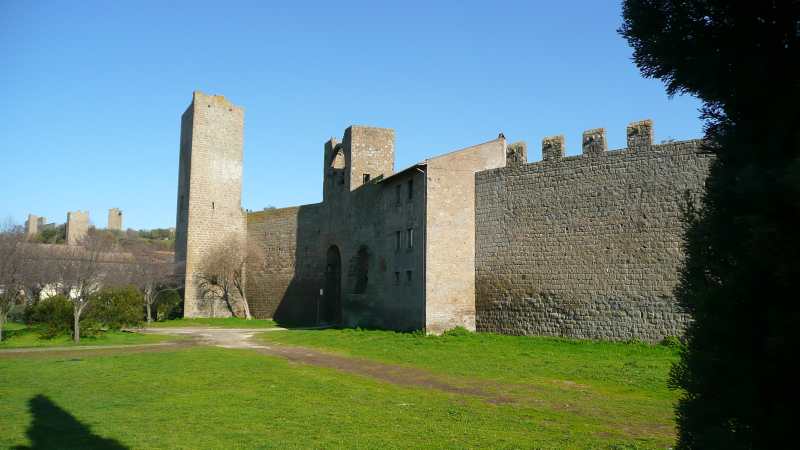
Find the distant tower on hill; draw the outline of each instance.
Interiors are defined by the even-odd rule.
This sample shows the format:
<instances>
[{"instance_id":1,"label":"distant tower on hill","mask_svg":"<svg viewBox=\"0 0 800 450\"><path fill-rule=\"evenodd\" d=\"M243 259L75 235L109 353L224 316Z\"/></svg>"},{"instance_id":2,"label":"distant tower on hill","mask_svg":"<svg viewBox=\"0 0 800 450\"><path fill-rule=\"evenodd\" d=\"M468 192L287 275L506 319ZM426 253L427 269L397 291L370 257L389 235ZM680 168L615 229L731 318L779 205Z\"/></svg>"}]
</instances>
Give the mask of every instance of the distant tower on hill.
<instances>
[{"instance_id":1,"label":"distant tower on hill","mask_svg":"<svg viewBox=\"0 0 800 450\"><path fill-rule=\"evenodd\" d=\"M123 222L123 215L122 211L117 208L111 208L108 212L108 219L107 230L122 230Z\"/></svg>"}]
</instances>

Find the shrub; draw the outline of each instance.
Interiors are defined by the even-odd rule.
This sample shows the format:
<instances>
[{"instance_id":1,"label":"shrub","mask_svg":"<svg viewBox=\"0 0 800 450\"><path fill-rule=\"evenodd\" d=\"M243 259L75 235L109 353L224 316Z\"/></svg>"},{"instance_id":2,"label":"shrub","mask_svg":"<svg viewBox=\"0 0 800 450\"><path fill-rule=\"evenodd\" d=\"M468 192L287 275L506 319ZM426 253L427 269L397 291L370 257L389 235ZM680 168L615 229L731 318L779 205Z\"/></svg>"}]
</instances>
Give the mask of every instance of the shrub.
<instances>
[{"instance_id":1,"label":"shrub","mask_svg":"<svg viewBox=\"0 0 800 450\"><path fill-rule=\"evenodd\" d=\"M35 305L26 308L24 315L25 322L29 324L35 323L43 325L42 336L46 338L50 338L64 334L70 334L73 326L73 307L71 302L64 296L59 294L42 300Z\"/></svg>"},{"instance_id":2,"label":"shrub","mask_svg":"<svg viewBox=\"0 0 800 450\"><path fill-rule=\"evenodd\" d=\"M104 289L92 296L87 313L86 321L95 321L100 325L112 329L119 329L128 326L135 326L141 324L144 318L142 295L133 287L126 287L122 288Z\"/></svg>"},{"instance_id":3,"label":"shrub","mask_svg":"<svg viewBox=\"0 0 800 450\"><path fill-rule=\"evenodd\" d=\"M165 291L159 295L156 304L156 312L157 320L169 320L181 318L183 317L183 303L180 295L177 290L173 290L169 291Z\"/></svg>"}]
</instances>

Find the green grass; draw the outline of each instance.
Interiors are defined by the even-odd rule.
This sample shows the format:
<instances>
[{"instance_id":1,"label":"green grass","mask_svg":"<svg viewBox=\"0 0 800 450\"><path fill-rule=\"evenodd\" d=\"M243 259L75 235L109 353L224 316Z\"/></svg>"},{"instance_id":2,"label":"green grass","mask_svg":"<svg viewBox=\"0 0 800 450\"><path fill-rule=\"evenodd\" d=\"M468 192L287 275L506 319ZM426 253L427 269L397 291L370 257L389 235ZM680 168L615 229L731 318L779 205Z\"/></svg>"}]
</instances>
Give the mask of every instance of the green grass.
<instances>
[{"instance_id":1,"label":"green grass","mask_svg":"<svg viewBox=\"0 0 800 450\"><path fill-rule=\"evenodd\" d=\"M265 319L253 319L249 320L232 317L230 318L193 318L189 319L185 318L155 322L151 322L150 327L160 328L183 327L209 327L232 328L271 328L277 326L273 320Z\"/></svg>"},{"instance_id":2,"label":"green grass","mask_svg":"<svg viewBox=\"0 0 800 450\"><path fill-rule=\"evenodd\" d=\"M672 438L618 422L587 408L573 408L585 398L596 399L573 386L531 391L513 403L493 404L474 396L445 393L423 388L402 387L327 369L291 363L245 350L197 347L175 351L92 356L88 351L85 357L36 356L0 359L0 448L29 445L35 448L184 448L189 449L248 448L665 448ZM485 348L478 347L460 356L476 362ZM538 397L562 392L558 403L543 401ZM427 344L418 347L421 358L426 359ZM326 332L319 334L334 337L337 332Z\"/></svg>"},{"instance_id":3,"label":"green grass","mask_svg":"<svg viewBox=\"0 0 800 450\"><path fill-rule=\"evenodd\" d=\"M71 336L61 335L48 339L42 338L39 326L28 326L17 323L8 323L3 329L3 339L0 343L0 350L10 348L40 347L83 346L106 345L127 345L155 343L176 338L167 336L149 335L119 331L101 331L95 336L82 336L79 344L75 344Z\"/></svg>"},{"instance_id":4,"label":"green grass","mask_svg":"<svg viewBox=\"0 0 800 450\"><path fill-rule=\"evenodd\" d=\"M457 383L483 386L522 402L534 402L545 408L574 411L588 420L603 419L611 429L628 429L633 436L639 433L649 434L664 445L670 445L674 430L673 407L680 393L667 389L668 372L678 356L678 349L659 345L572 340L553 338L511 336L462 332L442 336L344 329L340 330L293 330L260 334L262 341L316 348L343 355L426 369Z\"/></svg>"}]
</instances>

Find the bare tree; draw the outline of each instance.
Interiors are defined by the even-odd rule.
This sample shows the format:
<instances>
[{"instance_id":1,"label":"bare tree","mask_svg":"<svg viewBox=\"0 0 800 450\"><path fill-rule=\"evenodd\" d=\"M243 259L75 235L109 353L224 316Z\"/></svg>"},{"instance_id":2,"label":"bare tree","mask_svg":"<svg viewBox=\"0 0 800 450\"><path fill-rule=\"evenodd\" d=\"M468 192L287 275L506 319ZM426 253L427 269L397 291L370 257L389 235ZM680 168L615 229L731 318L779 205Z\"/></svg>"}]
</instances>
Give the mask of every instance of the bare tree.
<instances>
[{"instance_id":1,"label":"bare tree","mask_svg":"<svg viewBox=\"0 0 800 450\"><path fill-rule=\"evenodd\" d=\"M147 242L137 240L128 245L127 251L132 255L129 273L131 283L141 291L146 309L146 319L149 324L152 319L152 310L159 296L163 292L177 289L177 282L176 272L172 262L172 254L167 252L159 251Z\"/></svg>"},{"instance_id":2,"label":"bare tree","mask_svg":"<svg viewBox=\"0 0 800 450\"><path fill-rule=\"evenodd\" d=\"M245 273L248 260L248 254L244 241L232 235L224 240L205 257L201 265L201 269L197 276L199 287L204 296L223 300L233 316L238 316L238 309L241 309L246 319L252 319L246 296L245 285Z\"/></svg>"},{"instance_id":3,"label":"bare tree","mask_svg":"<svg viewBox=\"0 0 800 450\"><path fill-rule=\"evenodd\" d=\"M18 227L14 226L12 222L8 221L0 226L0 341L2 341L2 332L10 312L13 307L24 299L25 271L26 260L25 255L25 236Z\"/></svg>"}]
</instances>

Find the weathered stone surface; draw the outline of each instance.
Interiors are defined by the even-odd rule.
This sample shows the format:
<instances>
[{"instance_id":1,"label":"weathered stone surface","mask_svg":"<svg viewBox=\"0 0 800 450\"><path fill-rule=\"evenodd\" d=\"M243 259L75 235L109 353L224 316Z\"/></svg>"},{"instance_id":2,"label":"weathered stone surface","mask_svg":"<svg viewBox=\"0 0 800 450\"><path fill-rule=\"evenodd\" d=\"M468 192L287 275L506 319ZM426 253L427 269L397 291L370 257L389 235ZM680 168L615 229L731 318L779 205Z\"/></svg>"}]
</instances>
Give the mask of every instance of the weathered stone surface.
<instances>
[{"instance_id":1,"label":"weathered stone surface","mask_svg":"<svg viewBox=\"0 0 800 450\"><path fill-rule=\"evenodd\" d=\"M212 250L232 236L242 239L245 235L245 219L241 206L241 191L244 111L221 96L211 96L195 91L192 103L182 115L176 229L176 261L185 271L184 316L189 317L230 316L227 306L218 300L204 297L198 289L197 273L201 270L203 260Z\"/></svg>"},{"instance_id":2,"label":"weathered stone surface","mask_svg":"<svg viewBox=\"0 0 800 450\"><path fill-rule=\"evenodd\" d=\"M682 257L681 207L685 192L696 194L703 189L710 157L699 152L699 140L668 144L592 154L482 172L476 175L476 242L477 330L515 334L552 335L582 338L659 340L665 336L682 334L687 320L674 301L673 294ZM589 147L596 146L598 133L592 130Z\"/></svg>"}]
</instances>

